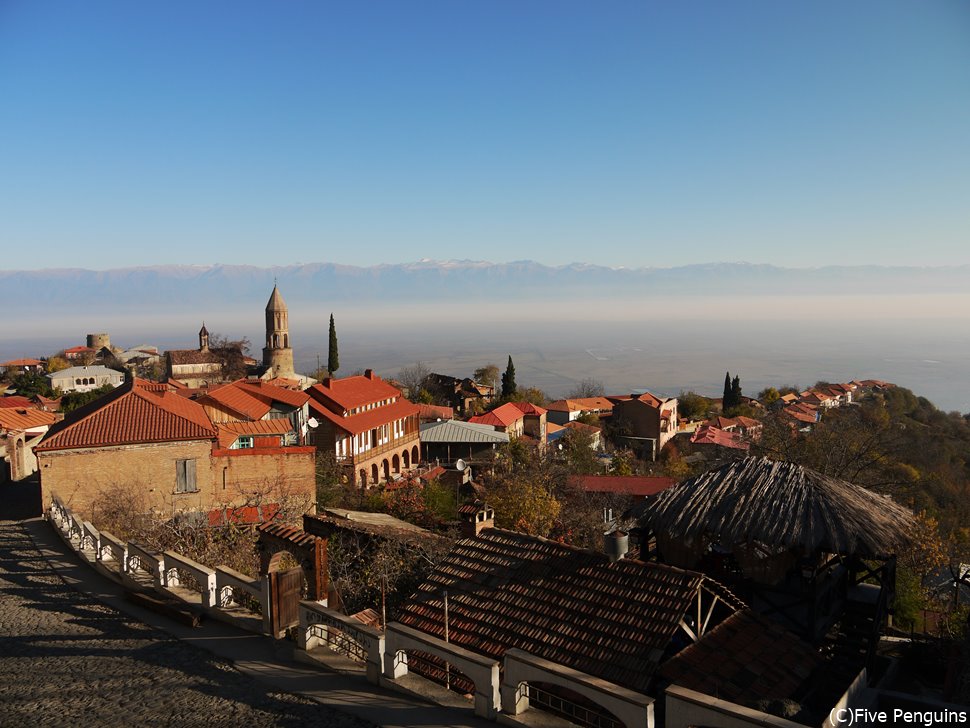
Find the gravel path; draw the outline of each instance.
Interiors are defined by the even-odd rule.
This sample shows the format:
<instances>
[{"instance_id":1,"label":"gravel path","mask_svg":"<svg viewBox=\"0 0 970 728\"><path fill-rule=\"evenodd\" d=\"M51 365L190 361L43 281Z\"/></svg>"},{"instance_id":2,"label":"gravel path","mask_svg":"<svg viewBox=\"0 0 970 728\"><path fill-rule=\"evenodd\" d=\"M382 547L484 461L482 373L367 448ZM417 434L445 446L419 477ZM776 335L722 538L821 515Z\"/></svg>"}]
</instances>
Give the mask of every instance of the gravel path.
<instances>
[{"instance_id":1,"label":"gravel path","mask_svg":"<svg viewBox=\"0 0 970 728\"><path fill-rule=\"evenodd\" d=\"M365 728L370 723L296 695L267 692L261 685L210 654L127 617L87 595L72 590L50 569L19 522L0 521L0 726L168 726L333 726L337 728Z\"/></svg>"}]
</instances>

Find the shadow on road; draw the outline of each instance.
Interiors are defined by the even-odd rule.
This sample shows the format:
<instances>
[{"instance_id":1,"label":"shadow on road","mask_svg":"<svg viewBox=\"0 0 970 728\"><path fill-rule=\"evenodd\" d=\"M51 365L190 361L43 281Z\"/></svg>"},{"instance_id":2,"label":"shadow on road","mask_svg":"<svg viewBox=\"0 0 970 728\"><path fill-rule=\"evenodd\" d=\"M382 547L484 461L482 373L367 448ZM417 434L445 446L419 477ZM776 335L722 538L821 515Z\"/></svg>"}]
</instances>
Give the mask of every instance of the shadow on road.
<instances>
[{"instance_id":1,"label":"shadow on road","mask_svg":"<svg viewBox=\"0 0 970 728\"><path fill-rule=\"evenodd\" d=\"M22 481L0 484L0 520L12 520L17 521L35 517L42 515L42 506L41 491L39 479L35 473L32 477Z\"/></svg>"}]
</instances>

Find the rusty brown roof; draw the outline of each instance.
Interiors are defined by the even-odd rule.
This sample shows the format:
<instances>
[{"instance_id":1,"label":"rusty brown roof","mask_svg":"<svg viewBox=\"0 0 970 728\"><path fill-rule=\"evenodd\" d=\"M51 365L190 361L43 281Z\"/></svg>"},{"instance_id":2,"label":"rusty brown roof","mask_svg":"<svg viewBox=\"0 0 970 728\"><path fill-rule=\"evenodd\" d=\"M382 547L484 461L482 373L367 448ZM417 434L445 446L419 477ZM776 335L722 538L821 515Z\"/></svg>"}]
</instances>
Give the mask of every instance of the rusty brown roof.
<instances>
[{"instance_id":1,"label":"rusty brown roof","mask_svg":"<svg viewBox=\"0 0 970 728\"><path fill-rule=\"evenodd\" d=\"M449 594L449 640L474 652L500 660L508 648L521 648L532 654L639 691L647 690L659 663L702 584L710 582L704 575L660 564L622 559L611 564L604 554L567 546L538 537L497 529L486 529L477 537L460 540L403 607L399 622L437 637L443 637L443 591Z\"/></svg>"},{"instance_id":2,"label":"rusty brown roof","mask_svg":"<svg viewBox=\"0 0 970 728\"><path fill-rule=\"evenodd\" d=\"M748 608L735 613L709 632L698 642L691 645L666 662L660 669L660 676L674 684L709 695L753 707L760 700L800 699L813 682L813 674L822 664L822 660L811 646L775 622L760 616Z\"/></svg>"}]
</instances>

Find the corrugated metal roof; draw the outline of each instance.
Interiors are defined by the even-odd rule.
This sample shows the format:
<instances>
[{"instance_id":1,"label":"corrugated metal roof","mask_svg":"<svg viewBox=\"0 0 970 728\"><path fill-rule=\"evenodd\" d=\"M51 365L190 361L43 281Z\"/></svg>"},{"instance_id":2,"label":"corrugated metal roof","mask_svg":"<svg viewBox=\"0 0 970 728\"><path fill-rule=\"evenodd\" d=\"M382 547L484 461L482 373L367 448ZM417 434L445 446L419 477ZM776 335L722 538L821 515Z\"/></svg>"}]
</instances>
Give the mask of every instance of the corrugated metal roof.
<instances>
[{"instance_id":1,"label":"corrugated metal roof","mask_svg":"<svg viewBox=\"0 0 970 728\"><path fill-rule=\"evenodd\" d=\"M454 420L423 424L420 428L420 438L422 442L429 443L506 443L510 440L508 434L496 431L492 426L485 424L479 424Z\"/></svg>"}]
</instances>

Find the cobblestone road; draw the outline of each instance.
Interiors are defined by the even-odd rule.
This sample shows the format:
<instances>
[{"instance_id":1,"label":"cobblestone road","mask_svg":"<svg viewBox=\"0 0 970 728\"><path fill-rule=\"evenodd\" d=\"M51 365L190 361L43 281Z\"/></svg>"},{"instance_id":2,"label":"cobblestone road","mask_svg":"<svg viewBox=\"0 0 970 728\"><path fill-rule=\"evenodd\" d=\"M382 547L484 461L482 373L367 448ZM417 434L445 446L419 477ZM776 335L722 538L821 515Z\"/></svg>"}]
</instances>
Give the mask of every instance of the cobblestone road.
<instances>
[{"instance_id":1,"label":"cobblestone road","mask_svg":"<svg viewBox=\"0 0 970 728\"><path fill-rule=\"evenodd\" d=\"M50 569L19 522L0 521L0 726L70 726L74 728L97 726L334 726L338 728L365 728L367 722L298 696L267 692L262 686L210 654L172 638L158 630L132 620L88 596L72 590Z\"/></svg>"}]
</instances>

